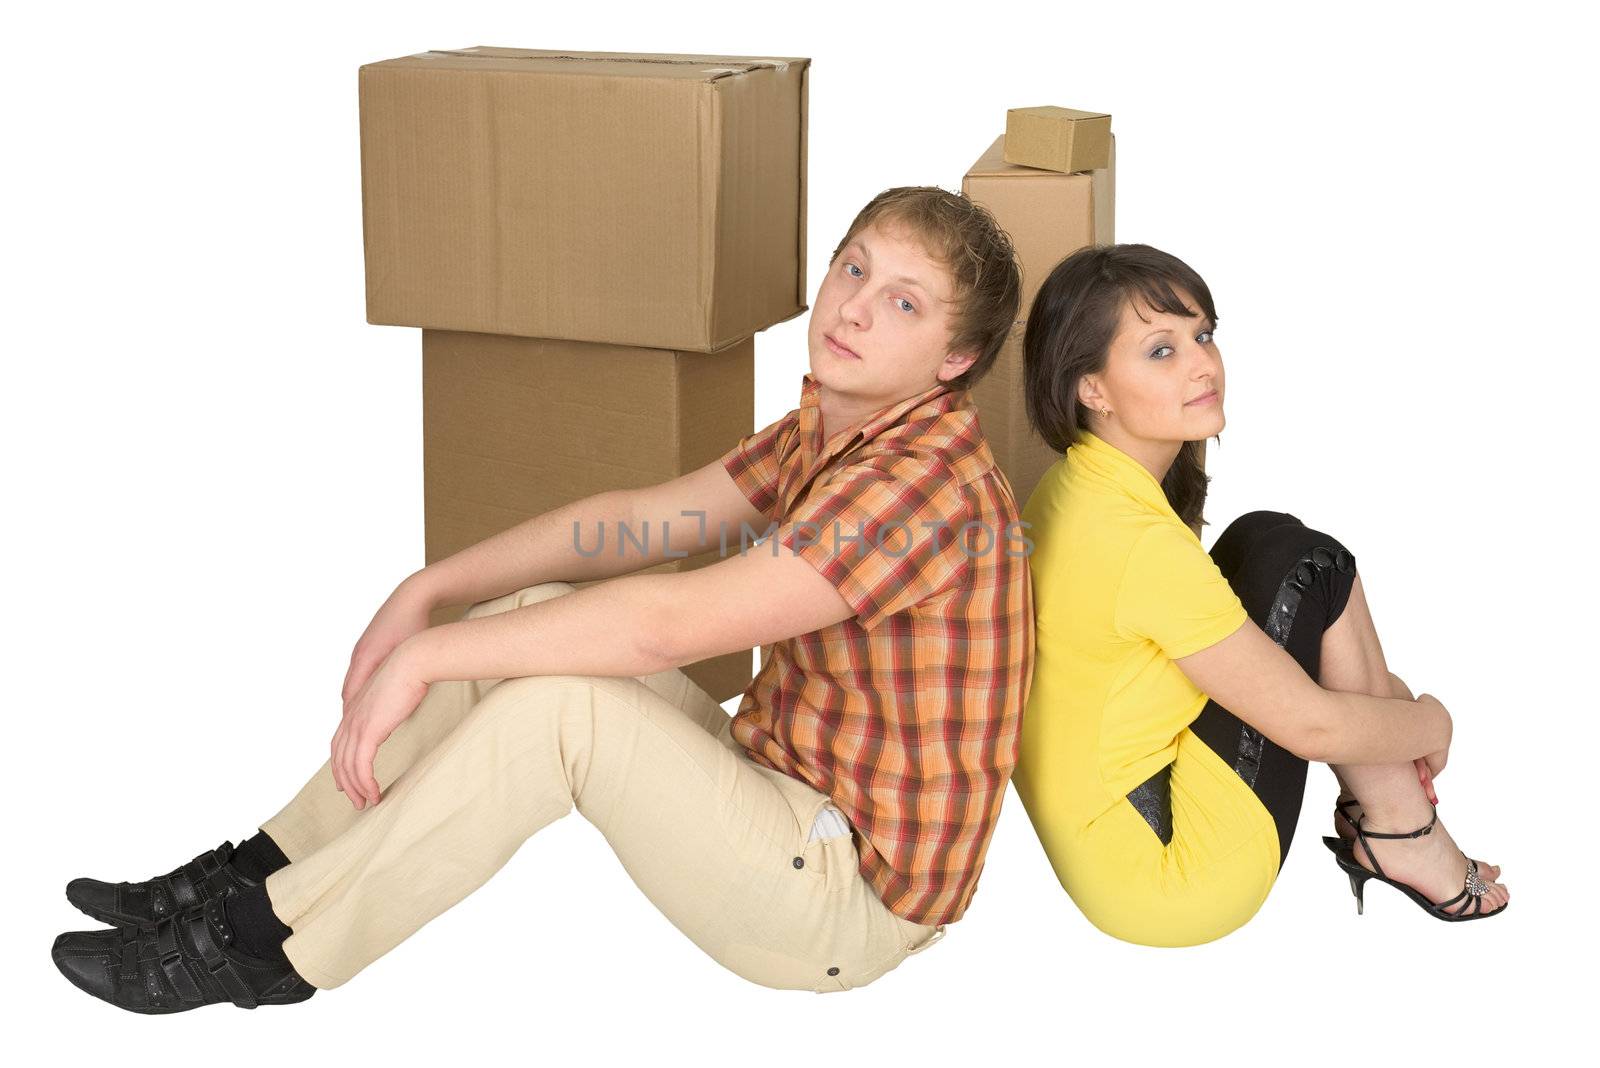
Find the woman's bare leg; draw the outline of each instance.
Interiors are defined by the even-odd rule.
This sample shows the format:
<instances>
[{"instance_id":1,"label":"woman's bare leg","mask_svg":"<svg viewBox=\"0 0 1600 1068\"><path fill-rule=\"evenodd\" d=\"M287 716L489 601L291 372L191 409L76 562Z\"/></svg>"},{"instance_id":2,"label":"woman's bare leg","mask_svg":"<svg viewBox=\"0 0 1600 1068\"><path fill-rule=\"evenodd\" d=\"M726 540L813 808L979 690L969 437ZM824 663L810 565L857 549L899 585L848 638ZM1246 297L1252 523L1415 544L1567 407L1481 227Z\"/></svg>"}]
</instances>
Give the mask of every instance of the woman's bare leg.
<instances>
[{"instance_id":1,"label":"woman's bare leg","mask_svg":"<svg viewBox=\"0 0 1600 1068\"><path fill-rule=\"evenodd\" d=\"M1358 574L1345 610L1323 635L1319 681L1326 689L1386 696L1411 696L1403 682L1388 669ZM1332 767L1341 787L1360 801L1364 815L1363 827L1373 831L1406 832L1427 825L1431 809L1412 762L1390 765L1340 765ZM1434 901L1446 901L1461 892L1468 863L1441 821L1432 834L1416 839L1371 841L1373 850L1389 877L1407 883ZM1496 910L1508 901L1508 891L1497 882L1499 867L1480 864L1480 878L1494 883L1479 906L1485 911ZM1355 849L1356 858L1363 866L1372 867L1363 849Z\"/></svg>"}]
</instances>

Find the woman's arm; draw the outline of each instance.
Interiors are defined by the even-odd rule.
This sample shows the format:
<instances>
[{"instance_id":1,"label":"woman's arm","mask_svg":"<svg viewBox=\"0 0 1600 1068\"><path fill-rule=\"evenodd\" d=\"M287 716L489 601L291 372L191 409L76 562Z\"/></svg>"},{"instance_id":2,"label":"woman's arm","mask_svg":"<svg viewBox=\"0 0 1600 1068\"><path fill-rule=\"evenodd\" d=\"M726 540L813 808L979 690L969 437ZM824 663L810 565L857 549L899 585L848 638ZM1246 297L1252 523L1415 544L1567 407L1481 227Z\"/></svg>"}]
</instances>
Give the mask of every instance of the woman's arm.
<instances>
[{"instance_id":1,"label":"woman's arm","mask_svg":"<svg viewBox=\"0 0 1600 1068\"><path fill-rule=\"evenodd\" d=\"M1378 764L1408 761L1449 748L1452 722L1443 705L1426 693L1414 700L1326 690L1308 676L1296 661L1250 620L1231 635L1205 649L1174 661L1196 687L1263 735L1301 758L1327 763Z\"/></svg>"}]
</instances>

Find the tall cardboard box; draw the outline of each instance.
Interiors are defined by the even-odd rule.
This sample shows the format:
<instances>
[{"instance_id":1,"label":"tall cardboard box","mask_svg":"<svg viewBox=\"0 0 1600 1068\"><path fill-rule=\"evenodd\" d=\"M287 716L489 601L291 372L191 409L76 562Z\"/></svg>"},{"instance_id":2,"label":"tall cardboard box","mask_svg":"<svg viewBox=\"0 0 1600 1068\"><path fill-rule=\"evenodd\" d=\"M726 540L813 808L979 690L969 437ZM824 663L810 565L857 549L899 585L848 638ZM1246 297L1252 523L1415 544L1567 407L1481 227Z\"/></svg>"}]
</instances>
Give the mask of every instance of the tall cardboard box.
<instances>
[{"instance_id":1,"label":"tall cardboard box","mask_svg":"<svg viewBox=\"0 0 1600 1068\"><path fill-rule=\"evenodd\" d=\"M1101 170L1073 173L1062 173L1007 163L1004 159L1005 136L1001 135L969 168L962 180L962 194L989 209L1012 238L1022 270L1023 296L1017 319L1025 321L1036 293L1052 269L1066 256L1088 245L1114 243L1115 139L1112 135L1109 165Z\"/></svg>"},{"instance_id":2,"label":"tall cardboard box","mask_svg":"<svg viewBox=\"0 0 1600 1068\"><path fill-rule=\"evenodd\" d=\"M1084 246L1114 242L1115 145L1113 136L1109 166L1099 171L1062 173L1009 164L1003 158L1005 137L999 136L969 169L961 182L963 195L989 209L1012 240L1022 269L1023 294L1018 318L994 366L973 389L981 428L1020 505L1026 502L1045 470L1060 457L1030 427L1025 411L1022 344L1027 316L1040 286L1060 261Z\"/></svg>"},{"instance_id":3,"label":"tall cardboard box","mask_svg":"<svg viewBox=\"0 0 1600 1068\"><path fill-rule=\"evenodd\" d=\"M461 332L423 330L426 562L432 563L536 515L598 492L655 485L712 462L754 429L754 345L750 337L712 354ZM753 677L751 651L691 663L683 671L719 702L744 691ZM655 565L650 571L687 570L719 562L717 551ZM463 606L436 612L434 625L461 617Z\"/></svg>"},{"instance_id":4,"label":"tall cardboard box","mask_svg":"<svg viewBox=\"0 0 1600 1068\"><path fill-rule=\"evenodd\" d=\"M1005 137L998 138L967 172L962 187L965 196L988 207L1012 239L1022 268L1023 290L1019 316L993 368L973 389L981 426L1019 504L1025 504L1046 470L1060 458L1030 427L1024 403L1023 345L1026 321L1038 291L1056 265L1083 246L1114 244L1115 136L1111 134L1107 168L1075 173L1061 173L1006 163L1004 157Z\"/></svg>"},{"instance_id":5,"label":"tall cardboard box","mask_svg":"<svg viewBox=\"0 0 1600 1068\"><path fill-rule=\"evenodd\" d=\"M805 256L807 59L582 52L477 46L392 59L360 67L359 84L367 316L370 323L704 352L720 350L807 309Z\"/></svg>"}]
</instances>

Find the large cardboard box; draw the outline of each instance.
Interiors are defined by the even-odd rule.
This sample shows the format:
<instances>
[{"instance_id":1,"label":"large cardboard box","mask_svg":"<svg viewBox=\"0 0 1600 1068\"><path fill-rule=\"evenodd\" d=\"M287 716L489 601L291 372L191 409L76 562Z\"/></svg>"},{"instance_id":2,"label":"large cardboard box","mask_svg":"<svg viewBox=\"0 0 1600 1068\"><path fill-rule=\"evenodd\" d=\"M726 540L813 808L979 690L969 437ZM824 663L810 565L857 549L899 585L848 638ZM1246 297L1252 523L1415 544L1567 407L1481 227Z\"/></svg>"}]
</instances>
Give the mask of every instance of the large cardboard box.
<instances>
[{"instance_id":1,"label":"large cardboard box","mask_svg":"<svg viewBox=\"0 0 1600 1068\"><path fill-rule=\"evenodd\" d=\"M750 337L710 354L426 329L422 334L426 563L432 563L529 518L596 492L655 485L712 462L754 429L754 344ZM752 653L743 651L685 666L684 671L719 702L744 691L752 679ZM655 565L651 571L686 570L718 562L717 551ZM460 618L462 606L436 612L433 625Z\"/></svg>"},{"instance_id":2,"label":"large cardboard box","mask_svg":"<svg viewBox=\"0 0 1600 1068\"><path fill-rule=\"evenodd\" d=\"M1009 482L1020 507L1025 504L1046 469L1060 458L1029 425L1025 411L1022 343L1027 315L1043 281L1063 258L1084 246L1114 242L1114 139L1107 169L1087 172L1061 173L1010 164L1003 159L1005 139L1002 135L969 169L962 181L962 194L989 209L1012 239L1022 269L1023 293L1018 319L994 366L972 390L981 426L999 467Z\"/></svg>"},{"instance_id":3,"label":"large cardboard box","mask_svg":"<svg viewBox=\"0 0 1600 1068\"><path fill-rule=\"evenodd\" d=\"M808 59L570 52L477 46L453 51L432 51L362 66L359 73L362 184L368 321L377 324L587 341L684 351L714 352L807 309L805 246Z\"/></svg>"}]
</instances>

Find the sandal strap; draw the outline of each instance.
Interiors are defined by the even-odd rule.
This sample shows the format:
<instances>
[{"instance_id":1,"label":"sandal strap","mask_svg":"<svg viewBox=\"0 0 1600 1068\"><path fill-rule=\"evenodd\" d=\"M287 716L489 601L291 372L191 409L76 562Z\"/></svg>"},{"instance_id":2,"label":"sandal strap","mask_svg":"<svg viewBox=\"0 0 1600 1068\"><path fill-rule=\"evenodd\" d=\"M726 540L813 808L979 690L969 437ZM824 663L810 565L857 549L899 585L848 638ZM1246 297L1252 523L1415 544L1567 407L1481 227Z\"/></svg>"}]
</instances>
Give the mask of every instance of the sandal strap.
<instances>
[{"instance_id":1,"label":"sandal strap","mask_svg":"<svg viewBox=\"0 0 1600 1068\"><path fill-rule=\"evenodd\" d=\"M1475 859L1468 857L1466 874L1463 889L1456 895L1443 902L1429 903L1428 911L1447 917L1461 917L1476 914L1482 910L1482 897L1490 888L1479 875L1479 865ZM1364 832L1359 818L1355 823L1356 831L1376 874L1389 881L1394 882L1384 872L1364 840L1370 838L1404 839L1421 837L1431 833L1437 819L1436 808L1432 818L1426 827L1407 833L1392 833Z\"/></svg>"},{"instance_id":2,"label":"sandal strap","mask_svg":"<svg viewBox=\"0 0 1600 1068\"><path fill-rule=\"evenodd\" d=\"M1365 818L1365 813L1357 825L1357 829L1364 837L1378 839L1410 839L1422 837L1431 834L1437 821L1437 812L1436 807L1430 805L1432 815L1428 824L1423 827L1413 831L1400 833L1362 831L1360 824Z\"/></svg>"},{"instance_id":3,"label":"sandal strap","mask_svg":"<svg viewBox=\"0 0 1600 1068\"><path fill-rule=\"evenodd\" d=\"M1365 813L1354 821L1354 827L1358 841L1361 845L1375 873L1386 879L1389 878L1382 868L1370 847L1368 838L1385 839L1412 839L1431 834L1437 820L1437 807L1430 805L1432 814L1428 825L1413 831L1401 833L1371 832L1364 828Z\"/></svg>"}]
</instances>

